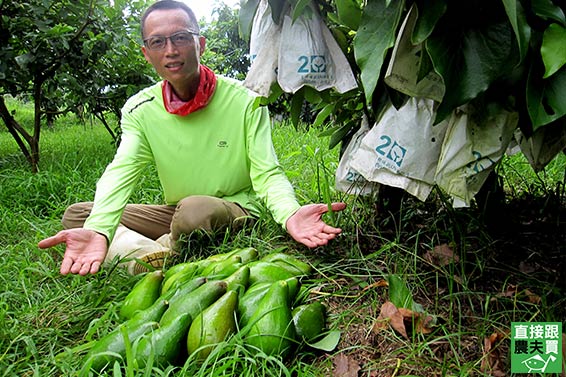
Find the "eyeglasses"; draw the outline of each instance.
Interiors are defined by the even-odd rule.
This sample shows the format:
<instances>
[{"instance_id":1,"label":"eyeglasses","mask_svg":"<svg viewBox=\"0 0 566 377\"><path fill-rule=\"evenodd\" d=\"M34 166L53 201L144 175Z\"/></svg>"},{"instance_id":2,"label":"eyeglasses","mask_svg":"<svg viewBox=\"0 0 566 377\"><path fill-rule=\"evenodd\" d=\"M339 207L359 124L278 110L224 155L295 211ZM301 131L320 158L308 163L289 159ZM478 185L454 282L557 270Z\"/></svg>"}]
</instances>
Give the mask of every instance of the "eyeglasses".
<instances>
[{"instance_id":1,"label":"eyeglasses","mask_svg":"<svg viewBox=\"0 0 566 377\"><path fill-rule=\"evenodd\" d=\"M184 47L189 45L193 40L194 35L198 36L200 34L190 31L181 31L168 36L170 37L162 36L153 36L143 40L144 44L148 49L153 50L161 50L165 48L167 44L167 39L169 39L174 46L179 47Z\"/></svg>"}]
</instances>

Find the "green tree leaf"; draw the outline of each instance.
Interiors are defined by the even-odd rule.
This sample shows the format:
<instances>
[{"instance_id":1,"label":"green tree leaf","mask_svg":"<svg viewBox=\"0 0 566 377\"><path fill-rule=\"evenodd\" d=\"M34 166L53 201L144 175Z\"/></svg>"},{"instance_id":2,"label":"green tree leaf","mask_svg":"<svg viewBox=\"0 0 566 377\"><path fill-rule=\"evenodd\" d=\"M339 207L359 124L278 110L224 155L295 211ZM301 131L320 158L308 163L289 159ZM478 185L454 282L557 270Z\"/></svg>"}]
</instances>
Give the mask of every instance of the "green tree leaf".
<instances>
[{"instance_id":1,"label":"green tree leaf","mask_svg":"<svg viewBox=\"0 0 566 377\"><path fill-rule=\"evenodd\" d=\"M323 351L330 352L334 350L338 344L341 336L341 332L336 330L334 331L330 331L325 337L318 341L312 344L309 344L309 346L315 349L318 349Z\"/></svg>"},{"instance_id":2,"label":"green tree leaf","mask_svg":"<svg viewBox=\"0 0 566 377\"><path fill-rule=\"evenodd\" d=\"M508 17L516 37L520 53L520 60L523 61L528 51L529 43L531 36L531 29L526 19L526 16L520 2L513 0L502 0L504 6Z\"/></svg>"},{"instance_id":3,"label":"green tree leaf","mask_svg":"<svg viewBox=\"0 0 566 377\"><path fill-rule=\"evenodd\" d=\"M383 0L369 0L364 10L360 25L354 40L355 59L361 71L361 80L365 94L367 103L371 104L375 88L380 77L383 63L388 50L393 47L398 28L405 2L404 0L396 1L387 6L387 1Z\"/></svg>"},{"instance_id":4,"label":"green tree leaf","mask_svg":"<svg viewBox=\"0 0 566 377\"><path fill-rule=\"evenodd\" d=\"M313 127L317 127L323 124L325 121L330 115L333 112L336 105L335 103L327 103L321 110L317 115L317 116L313 124Z\"/></svg>"},{"instance_id":5,"label":"green tree leaf","mask_svg":"<svg viewBox=\"0 0 566 377\"><path fill-rule=\"evenodd\" d=\"M554 20L566 26L566 19L564 11L561 7L557 5L551 0L531 0L531 6L534 13L538 16L545 20Z\"/></svg>"},{"instance_id":6,"label":"green tree leaf","mask_svg":"<svg viewBox=\"0 0 566 377\"><path fill-rule=\"evenodd\" d=\"M305 9L306 8L310 5L311 1L312 0L297 0L293 7L292 19L293 21L297 20L298 17L304 13ZM310 7L309 10L310 12Z\"/></svg>"},{"instance_id":7,"label":"green tree leaf","mask_svg":"<svg viewBox=\"0 0 566 377\"><path fill-rule=\"evenodd\" d=\"M413 44L417 45L425 41L431 34L438 21L444 14L446 12L447 6L446 0L417 0L415 1L418 12L418 16L411 40Z\"/></svg>"},{"instance_id":8,"label":"green tree leaf","mask_svg":"<svg viewBox=\"0 0 566 377\"><path fill-rule=\"evenodd\" d=\"M541 49L541 53L545 68L544 78L548 78L560 69L566 62L566 28L563 27L555 23L551 23L544 33Z\"/></svg>"},{"instance_id":9,"label":"green tree leaf","mask_svg":"<svg viewBox=\"0 0 566 377\"><path fill-rule=\"evenodd\" d=\"M566 98L566 66L563 66L560 70L550 77L546 79L541 79L540 71L533 67L529 73L527 87L527 108L532 123L533 131L535 131L540 127L548 124L566 115L566 101L563 99Z\"/></svg>"},{"instance_id":10,"label":"green tree leaf","mask_svg":"<svg viewBox=\"0 0 566 377\"><path fill-rule=\"evenodd\" d=\"M331 135L331 137L329 141L329 149L332 149L338 145L349 132L354 125L353 126L350 122L345 124L331 129L330 131L333 131Z\"/></svg>"},{"instance_id":11,"label":"green tree leaf","mask_svg":"<svg viewBox=\"0 0 566 377\"><path fill-rule=\"evenodd\" d=\"M259 0L241 0L240 4L239 17L239 29L240 37L245 40L249 41L251 33L253 21L256 12L259 4Z\"/></svg>"},{"instance_id":12,"label":"green tree leaf","mask_svg":"<svg viewBox=\"0 0 566 377\"><path fill-rule=\"evenodd\" d=\"M442 121L457 107L470 101L489 88L492 83L508 71L510 65L515 66L518 60L518 50L512 28L502 8L499 10L494 6L477 7L477 2L459 3L455 6L449 7L447 12L427 41L425 45L437 73L443 78L446 89L446 94L437 110L436 123Z\"/></svg>"},{"instance_id":13,"label":"green tree leaf","mask_svg":"<svg viewBox=\"0 0 566 377\"><path fill-rule=\"evenodd\" d=\"M421 305L415 303L411 292L404 280L399 275L393 274L389 274L386 278L388 283L389 291L389 300L398 308L404 308L412 310L418 312L423 312L423 309Z\"/></svg>"},{"instance_id":14,"label":"green tree leaf","mask_svg":"<svg viewBox=\"0 0 566 377\"><path fill-rule=\"evenodd\" d=\"M338 17L340 22L340 23L346 26L352 30L358 30L360 23L362 15L362 10L360 6L356 0L335 0Z\"/></svg>"}]
</instances>

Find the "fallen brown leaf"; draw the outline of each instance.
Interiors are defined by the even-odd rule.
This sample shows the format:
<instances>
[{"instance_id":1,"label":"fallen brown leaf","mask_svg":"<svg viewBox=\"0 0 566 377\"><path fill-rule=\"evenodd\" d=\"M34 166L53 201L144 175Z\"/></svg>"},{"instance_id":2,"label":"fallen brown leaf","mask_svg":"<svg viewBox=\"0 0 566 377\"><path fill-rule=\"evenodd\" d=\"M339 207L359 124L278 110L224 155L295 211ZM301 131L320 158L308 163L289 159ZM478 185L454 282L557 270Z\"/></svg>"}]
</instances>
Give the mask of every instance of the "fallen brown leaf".
<instances>
[{"instance_id":1,"label":"fallen brown leaf","mask_svg":"<svg viewBox=\"0 0 566 377\"><path fill-rule=\"evenodd\" d=\"M512 284L508 284L510 285L507 285L507 289L505 291L498 294L496 295L499 297L512 297L516 295L517 293L517 286Z\"/></svg>"},{"instance_id":2,"label":"fallen brown leaf","mask_svg":"<svg viewBox=\"0 0 566 377\"><path fill-rule=\"evenodd\" d=\"M404 308L399 308L399 310L402 315L404 319L405 327L407 330L407 327L412 328L413 332L425 334L432 332L431 326L434 318L430 316L426 316L422 313L415 312L411 310Z\"/></svg>"},{"instance_id":3,"label":"fallen brown leaf","mask_svg":"<svg viewBox=\"0 0 566 377\"><path fill-rule=\"evenodd\" d=\"M527 297L527 301L534 304L540 304L541 302L541 297L531 292L531 291L527 289L526 288L525 293Z\"/></svg>"},{"instance_id":4,"label":"fallen brown leaf","mask_svg":"<svg viewBox=\"0 0 566 377\"><path fill-rule=\"evenodd\" d=\"M388 324L395 330L408 340L408 337L403 320L403 316L392 302L386 301L382 306L377 320L372 329L374 333L378 332L382 330L386 329Z\"/></svg>"},{"instance_id":5,"label":"fallen brown leaf","mask_svg":"<svg viewBox=\"0 0 566 377\"><path fill-rule=\"evenodd\" d=\"M501 340L505 338L505 335L500 333L494 333L484 339L484 349L483 356L480 367L482 372L486 373L490 373L491 376L498 377L503 377L507 374L500 368L504 365L501 360L501 354L498 348L498 344Z\"/></svg>"},{"instance_id":6,"label":"fallen brown leaf","mask_svg":"<svg viewBox=\"0 0 566 377\"><path fill-rule=\"evenodd\" d=\"M359 363L354 359L347 356L343 354L337 354L333 359L334 368L333 373L333 377L357 377L360 369L361 369Z\"/></svg>"},{"instance_id":7,"label":"fallen brown leaf","mask_svg":"<svg viewBox=\"0 0 566 377\"><path fill-rule=\"evenodd\" d=\"M388 282L384 279L381 279L376 282L369 285L363 288L362 291L366 291L375 288L386 287L388 286Z\"/></svg>"},{"instance_id":8,"label":"fallen brown leaf","mask_svg":"<svg viewBox=\"0 0 566 377\"><path fill-rule=\"evenodd\" d=\"M527 289L521 292L517 285L509 284L504 292L497 294L497 297L505 297L510 298L515 296L519 296L523 294L525 295L528 302L535 304L540 304L541 300L540 296L539 296Z\"/></svg>"},{"instance_id":9,"label":"fallen brown leaf","mask_svg":"<svg viewBox=\"0 0 566 377\"><path fill-rule=\"evenodd\" d=\"M387 329L388 324L397 332L405 338L409 339L409 333L408 328L411 332L427 334L432 331L431 326L434 318L405 308L397 308L392 302L388 301L382 305L378 319L371 330L375 333Z\"/></svg>"},{"instance_id":10,"label":"fallen brown leaf","mask_svg":"<svg viewBox=\"0 0 566 377\"><path fill-rule=\"evenodd\" d=\"M430 263L437 266L445 266L451 263L458 263L460 260L458 256L454 252L452 248L447 244L443 244L434 247L433 249L426 252L423 257Z\"/></svg>"}]
</instances>

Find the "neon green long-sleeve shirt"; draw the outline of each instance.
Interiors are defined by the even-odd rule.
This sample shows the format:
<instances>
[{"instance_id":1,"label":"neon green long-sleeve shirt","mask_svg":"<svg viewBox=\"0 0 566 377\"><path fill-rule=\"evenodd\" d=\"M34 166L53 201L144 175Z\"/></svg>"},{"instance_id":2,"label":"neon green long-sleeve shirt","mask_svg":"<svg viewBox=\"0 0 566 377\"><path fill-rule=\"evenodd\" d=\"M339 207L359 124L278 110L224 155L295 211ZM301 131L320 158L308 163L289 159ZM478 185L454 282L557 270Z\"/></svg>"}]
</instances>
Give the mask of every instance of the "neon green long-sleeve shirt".
<instances>
[{"instance_id":1,"label":"neon green long-sleeve shirt","mask_svg":"<svg viewBox=\"0 0 566 377\"><path fill-rule=\"evenodd\" d=\"M94 230L112 239L124 208L139 179L143 169L154 161L167 205L174 205L182 198L193 195L209 195L236 202L254 214L258 214L257 201L263 201L277 222L284 227L286 221L300 206L290 183L278 162L271 139L271 123L267 109L257 105L258 97L236 81L219 76L216 89L207 107L185 116L171 115L164 108L160 82L144 90L129 99L122 110L122 139L116 154L97 183L93 209L83 228Z\"/></svg>"}]
</instances>

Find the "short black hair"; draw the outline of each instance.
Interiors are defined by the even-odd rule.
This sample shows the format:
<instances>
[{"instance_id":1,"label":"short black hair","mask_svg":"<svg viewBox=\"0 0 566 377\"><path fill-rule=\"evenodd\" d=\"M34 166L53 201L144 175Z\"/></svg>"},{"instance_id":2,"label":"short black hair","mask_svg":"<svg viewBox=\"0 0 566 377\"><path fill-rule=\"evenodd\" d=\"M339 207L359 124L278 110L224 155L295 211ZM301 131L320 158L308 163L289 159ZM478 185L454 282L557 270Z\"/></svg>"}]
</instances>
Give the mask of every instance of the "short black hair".
<instances>
[{"instance_id":1,"label":"short black hair","mask_svg":"<svg viewBox=\"0 0 566 377\"><path fill-rule=\"evenodd\" d=\"M180 9L186 12L189 18L190 26L195 32L199 33L200 31L198 21L194 13L190 7L185 3L181 1L173 0L159 0L154 3L147 8L143 14L141 20L141 32L142 40L144 37L144 30L145 22L150 13L156 10L165 10Z\"/></svg>"}]
</instances>

